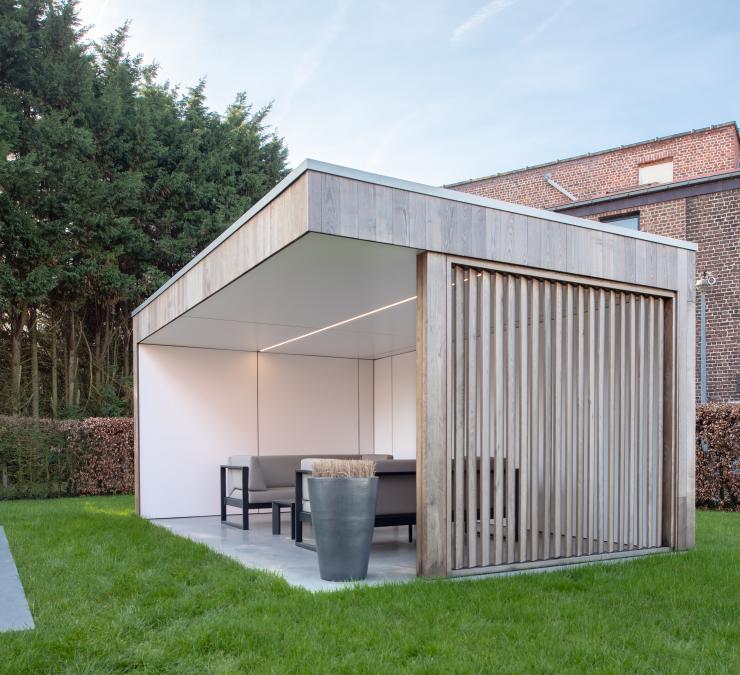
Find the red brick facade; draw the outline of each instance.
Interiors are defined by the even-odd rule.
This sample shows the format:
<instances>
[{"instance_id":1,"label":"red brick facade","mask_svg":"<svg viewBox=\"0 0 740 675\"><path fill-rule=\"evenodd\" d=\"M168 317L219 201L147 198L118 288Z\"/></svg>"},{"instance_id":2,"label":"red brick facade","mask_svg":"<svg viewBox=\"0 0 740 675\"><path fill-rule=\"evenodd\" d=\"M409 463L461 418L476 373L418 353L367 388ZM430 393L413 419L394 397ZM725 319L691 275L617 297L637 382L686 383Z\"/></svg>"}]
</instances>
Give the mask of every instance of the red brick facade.
<instances>
[{"instance_id":1,"label":"red brick facade","mask_svg":"<svg viewBox=\"0 0 740 675\"><path fill-rule=\"evenodd\" d=\"M731 170L737 167L740 156L740 144L735 123L730 123L701 131L633 145L531 168L498 174L490 177L447 186L461 191L510 202L541 208L554 208L570 202L568 198L544 180L544 174L551 174L553 180L569 191L580 201L625 191L638 187L638 172L640 166L671 159L673 163L673 180L679 181Z\"/></svg>"},{"instance_id":2,"label":"red brick facade","mask_svg":"<svg viewBox=\"0 0 740 675\"><path fill-rule=\"evenodd\" d=\"M718 279L707 295L707 370L708 397L710 401L740 400L740 189L718 189L707 194L674 198L667 189L659 202L615 210L609 199L599 203L598 212L587 216L595 221L613 215L640 213L640 230L695 242L699 245L697 272L707 271ZM638 168L647 162L672 158L675 182L737 170L740 159L740 144L736 127L733 123L700 131L499 175L450 187L479 195L542 208L556 208L572 202L545 181L544 174L550 174L557 183L575 195L580 201L620 194L638 187ZM697 293L697 343L699 339L699 297ZM697 345L697 396L699 384L698 343Z\"/></svg>"}]
</instances>

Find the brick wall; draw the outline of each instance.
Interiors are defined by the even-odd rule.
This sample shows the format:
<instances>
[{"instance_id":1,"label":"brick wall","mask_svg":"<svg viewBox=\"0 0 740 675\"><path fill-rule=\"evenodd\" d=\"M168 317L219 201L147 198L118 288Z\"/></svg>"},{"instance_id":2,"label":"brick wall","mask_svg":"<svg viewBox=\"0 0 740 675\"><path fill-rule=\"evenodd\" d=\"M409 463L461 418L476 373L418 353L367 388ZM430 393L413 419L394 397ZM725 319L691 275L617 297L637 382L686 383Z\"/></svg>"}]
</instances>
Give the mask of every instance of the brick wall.
<instances>
[{"instance_id":1,"label":"brick wall","mask_svg":"<svg viewBox=\"0 0 740 675\"><path fill-rule=\"evenodd\" d=\"M697 274L705 270L719 279L707 297L707 385L709 401L719 402L740 400L737 390L737 379L740 374L740 190L728 191L648 205L630 209L605 211L588 217L594 221L609 216L640 212L640 230L665 236L693 241L700 245L697 257ZM697 295L697 354L696 358L697 388L697 401L699 393L699 298Z\"/></svg>"},{"instance_id":2,"label":"brick wall","mask_svg":"<svg viewBox=\"0 0 740 675\"><path fill-rule=\"evenodd\" d=\"M739 401L737 379L740 375L740 189L686 199L686 238L699 244L697 263L697 274L705 270L717 277L717 282L707 294L707 365L708 397L710 401ZM697 297L697 321L699 316L699 297ZM697 383L698 387L699 364L697 355ZM699 331L697 323L697 342L699 339Z\"/></svg>"},{"instance_id":3,"label":"brick wall","mask_svg":"<svg viewBox=\"0 0 740 675\"><path fill-rule=\"evenodd\" d=\"M638 186L638 166L672 158L674 181L731 170L737 166L740 155L740 145L735 124L730 124L710 129L657 141L649 142L540 167L507 173L454 186L454 189L483 196L541 208L553 208L571 201L544 180L543 175L549 173L556 182L574 194L580 201L630 189Z\"/></svg>"},{"instance_id":4,"label":"brick wall","mask_svg":"<svg viewBox=\"0 0 740 675\"><path fill-rule=\"evenodd\" d=\"M697 273L706 270L719 279L707 297L707 346L708 396L710 401L740 400L737 379L740 375L740 189L700 196L678 199L618 211L610 210L606 202L603 212L588 217L596 221L607 216L640 213L640 230L670 237L698 242ZM582 200L605 196L637 187L639 165L670 158L673 162L674 182L738 168L740 145L735 123L709 129L529 169L507 173L452 187L461 191L540 208L553 208L571 201L547 183L543 176L549 173L556 182ZM697 397L699 385L699 307L697 303Z\"/></svg>"}]
</instances>

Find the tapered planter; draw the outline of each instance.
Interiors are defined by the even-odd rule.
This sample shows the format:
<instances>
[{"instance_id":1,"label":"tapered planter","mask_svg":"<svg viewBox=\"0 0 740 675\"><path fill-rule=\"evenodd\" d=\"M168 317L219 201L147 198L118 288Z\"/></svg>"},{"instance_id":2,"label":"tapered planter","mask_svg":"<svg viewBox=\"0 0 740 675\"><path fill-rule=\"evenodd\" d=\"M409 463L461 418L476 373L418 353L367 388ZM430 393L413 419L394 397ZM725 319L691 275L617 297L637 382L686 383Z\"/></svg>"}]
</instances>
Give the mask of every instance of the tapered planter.
<instances>
[{"instance_id":1,"label":"tapered planter","mask_svg":"<svg viewBox=\"0 0 740 675\"><path fill-rule=\"evenodd\" d=\"M323 580L338 581L366 579L373 533L378 486L378 477L360 478L308 477L308 486L311 509L311 520L314 531L318 556L320 575Z\"/></svg>"}]
</instances>

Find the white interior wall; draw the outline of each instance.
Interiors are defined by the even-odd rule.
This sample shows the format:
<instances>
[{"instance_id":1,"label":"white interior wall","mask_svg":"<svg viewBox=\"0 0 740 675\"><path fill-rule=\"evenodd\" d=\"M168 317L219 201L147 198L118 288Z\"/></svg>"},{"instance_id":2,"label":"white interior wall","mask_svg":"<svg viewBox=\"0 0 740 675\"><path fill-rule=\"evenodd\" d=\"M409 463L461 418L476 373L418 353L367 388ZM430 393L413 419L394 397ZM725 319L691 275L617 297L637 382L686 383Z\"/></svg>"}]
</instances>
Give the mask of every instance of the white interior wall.
<instances>
[{"instance_id":1,"label":"white interior wall","mask_svg":"<svg viewBox=\"0 0 740 675\"><path fill-rule=\"evenodd\" d=\"M147 345L140 345L138 355L139 377L138 386L141 514L150 518L218 514L219 494L218 467L232 454L257 454L256 406L257 402L256 353Z\"/></svg>"},{"instance_id":2,"label":"white interior wall","mask_svg":"<svg viewBox=\"0 0 740 675\"><path fill-rule=\"evenodd\" d=\"M307 452L328 453L358 453L372 428L372 400L367 394L368 387L372 387L372 373L360 360L329 357L310 357L267 353L259 355L259 449L261 454L302 454Z\"/></svg>"},{"instance_id":3,"label":"white interior wall","mask_svg":"<svg viewBox=\"0 0 740 675\"><path fill-rule=\"evenodd\" d=\"M261 454L346 453L371 451L373 432L373 362L353 359L277 355L235 351L150 345L140 344L139 349L139 422L141 513L148 518L213 515L218 513L219 495L218 466L235 454Z\"/></svg>"},{"instance_id":4,"label":"white interior wall","mask_svg":"<svg viewBox=\"0 0 740 675\"><path fill-rule=\"evenodd\" d=\"M374 361L374 419L375 453L392 453L395 458L405 458L412 459L416 457L416 353L410 352Z\"/></svg>"}]
</instances>

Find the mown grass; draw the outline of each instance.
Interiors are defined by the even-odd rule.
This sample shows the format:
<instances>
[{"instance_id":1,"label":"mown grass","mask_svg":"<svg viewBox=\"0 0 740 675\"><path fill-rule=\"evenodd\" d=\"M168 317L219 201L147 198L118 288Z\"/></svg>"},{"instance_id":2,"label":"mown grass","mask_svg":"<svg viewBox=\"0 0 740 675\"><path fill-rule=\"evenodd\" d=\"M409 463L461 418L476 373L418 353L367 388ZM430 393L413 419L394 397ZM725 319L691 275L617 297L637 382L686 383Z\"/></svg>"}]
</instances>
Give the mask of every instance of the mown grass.
<instances>
[{"instance_id":1,"label":"mown grass","mask_svg":"<svg viewBox=\"0 0 740 675\"><path fill-rule=\"evenodd\" d=\"M0 524L4 526L37 624L35 631L0 634L0 671L14 673L203 672L565 672L740 672L740 514L697 513L698 549L687 553L654 556L622 564L596 565L560 572L460 582L434 581L315 594L291 588L279 578L246 569L202 546L178 537L135 516L131 497L107 497L0 503Z\"/></svg>"}]
</instances>

